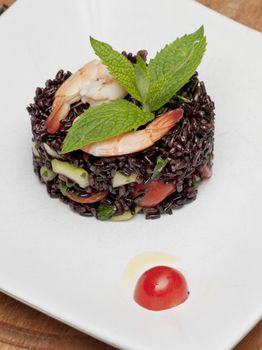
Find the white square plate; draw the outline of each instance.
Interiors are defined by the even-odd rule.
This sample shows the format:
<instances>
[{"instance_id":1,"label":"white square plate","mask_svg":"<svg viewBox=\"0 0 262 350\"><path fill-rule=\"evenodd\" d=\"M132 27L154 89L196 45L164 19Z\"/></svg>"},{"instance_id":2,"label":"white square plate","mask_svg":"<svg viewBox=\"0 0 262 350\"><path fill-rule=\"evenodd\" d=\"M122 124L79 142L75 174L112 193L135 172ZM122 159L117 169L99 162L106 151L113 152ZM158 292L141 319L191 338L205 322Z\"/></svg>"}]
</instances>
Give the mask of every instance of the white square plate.
<instances>
[{"instance_id":1,"label":"white square plate","mask_svg":"<svg viewBox=\"0 0 262 350\"><path fill-rule=\"evenodd\" d=\"M193 349L208 350L228 349L246 333L260 318L262 310L261 246L262 242L261 206L262 142L261 90L262 74L262 35L223 17L192 1L168 0L155 1L91 0L19 0L0 20L1 46L0 66L1 162L1 175L0 287L3 291L85 332L124 349L147 350ZM61 68L74 71L94 56L89 45L89 35L108 42L118 49L136 52L139 48L147 48L151 56L166 43L171 41L177 36L194 31L201 24L205 25L209 48L200 69L200 78L206 82L207 88L216 104L216 133L214 177L199 188L198 200L173 214L154 221L145 221L142 215L127 223L108 223L78 216L57 200L51 200L32 171L30 122L25 108L32 99L35 87L41 85ZM145 262L134 271L134 278L128 281L123 279L123 273L130 260L138 254L155 251L172 254L178 258L172 265L182 270L187 278L191 294L186 303L167 311L154 313L140 308L131 297L136 277L149 265L156 265L162 262L159 256Z\"/></svg>"}]
</instances>

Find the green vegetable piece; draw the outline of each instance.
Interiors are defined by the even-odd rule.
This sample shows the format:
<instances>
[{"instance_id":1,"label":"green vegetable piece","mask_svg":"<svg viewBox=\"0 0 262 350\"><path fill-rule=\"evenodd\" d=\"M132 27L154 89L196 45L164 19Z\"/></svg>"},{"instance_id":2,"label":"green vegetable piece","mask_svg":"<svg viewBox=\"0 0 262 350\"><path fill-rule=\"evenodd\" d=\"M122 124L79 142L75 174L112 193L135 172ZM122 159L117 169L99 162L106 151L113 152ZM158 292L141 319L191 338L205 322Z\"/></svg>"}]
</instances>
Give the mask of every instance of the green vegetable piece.
<instances>
[{"instance_id":1,"label":"green vegetable piece","mask_svg":"<svg viewBox=\"0 0 262 350\"><path fill-rule=\"evenodd\" d=\"M138 89L136 85L136 79L134 67L130 61L126 57L120 53L116 51L108 44L95 39L90 36L90 43L96 54L107 67L110 72L113 76L124 89L135 98L141 102L141 97Z\"/></svg>"},{"instance_id":2,"label":"green vegetable piece","mask_svg":"<svg viewBox=\"0 0 262 350\"><path fill-rule=\"evenodd\" d=\"M59 185L59 187L61 192L65 197L68 193L68 189L67 185L65 181L61 181Z\"/></svg>"},{"instance_id":3,"label":"green vegetable piece","mask_svg":"<svg viewBox=\"0 0 262 350\"><path fill-rule=\"evenodd\" d=\"M130 211L127 211L122 214L123 215L119 215L113 216L111 217L110 221L116 222L123 221L127 221L133 218L137 212L138 213L141 209L141 208L137 206L135 212L134 216Z\"/></svg>"},{"instance_id":4,"label":"green vegetable piece","mask_svg":"<svg viewBox=\"0 0 262 350\"><path fill-rule=\"evenodd\" d=\"M129 131L134 130L150 121L154 118L153 114L143 111L134 104L123 99L119 99L87 109L73 125L69 130L63 143L62 152L60 153L67 153L81 148L93 142L102 141Z\"/></svg>"},{"instance_id":5,"label":"green vegetable piece","mask_svg":"<svg viewBox=\"0 0 262 350\"><path fill-rule=\"evenodd\" d=\"M77 167L67 162L61 161L57 159L53 159L51 163L52 163L52 168L54 172L65 176L78 184L81 188L85 188L89 185L88 176L88 172L84 169L80 167Z\"/></svg>"},{"instance_id":6,"label":"green vegetable piece","mask_svg":"<svg viewBox=\"0 0 262 350\"><path fill-rule=\"evenodd\" d=\"M206 39L204 35L204 29L202 26L194 33L178 39L161 50L154 59L150 61L148 66L150 78L149 90L145 102L148 104L151 111L157 110L166 103L185 85L196 70L202 59L206 48Z\"/></svg>"},{"instance_id":7,"label":"green vegetable piece","mask_svg":"<svg viewBox=\"0 0 262 350\"><path fill-rule=\"evenodd\" d=\"M121 215L119 215L111 217L110 221L116 222L123 221L127 221L133 218L135 216L133 215L132 215L130 211L127 211L125 212Z\"/></svg>"},{"instance_id":8,"label":"green vegetable piece","mask_svg":"<svg viewBox=\"0 0 262 350\"><path fill-rule=\"evenodd\" d=\"M55 173L51 170L46 167L47 166L43 166L40 168L40 172L41 178L42 178L44 182L52 181L56 176L56 173Z\"/></svg>"},{"instance_id":9,"label":"green vegetable piece","mask_svg":"<svg viewBox=\"0 0 262 350\"><path fill-rule=\"evenodd\" d=\"M160 174L161 172L167 164L169 161L169 159L168 158L164 159L159 156L157 159L157 161L152 174L151 179L152 180L156 179Z\"/></svg>"},{"instance_id":10,"label":"green vegetable piece","mask_svg":"<svg viewBox=\"0 0 262 350\"><path fill-rule=\"evenodd\" d=\"M138 174L134 173L133 172L130 176L126 176L117 171L114 176L112 180L112 185L114 188L125 185L130 183L135 182L138 176Z\"/></svg>"},{"instance_id":11,"label":"green vegetable piece","mask_svg":"<svg viewBox=\"0 0 262 350\"><path fill-rule=\"evenodd\" d=\"M116 210L116 208L117 207L106 204L100 204L98 208L97 209L97 218L100 220L106 220L112 217Z\"/></svg>"}]
</instances>

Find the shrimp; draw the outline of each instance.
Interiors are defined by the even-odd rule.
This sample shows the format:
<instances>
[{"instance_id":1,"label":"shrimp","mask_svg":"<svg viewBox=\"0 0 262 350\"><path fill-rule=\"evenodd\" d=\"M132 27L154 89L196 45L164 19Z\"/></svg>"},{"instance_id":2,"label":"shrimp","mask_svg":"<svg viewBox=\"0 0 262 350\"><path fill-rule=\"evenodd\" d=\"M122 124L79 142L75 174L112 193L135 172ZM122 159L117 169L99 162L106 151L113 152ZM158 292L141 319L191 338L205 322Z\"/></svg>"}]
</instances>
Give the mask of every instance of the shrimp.
<instances>
[{"instance_id":1,"label":"shrimp","mask_svg":"<svg viewBox=\"0 0 262 350\"><path fill-rule=\"evenodd\" d=\"M106 66L96 59L88 63L68 78L60 87L56 92L53 104L52 111L47 120L45 126L47 130L50 134L54 134L59 129L61 120L65 119L69 112L71 104L81 100L84 103L88 103L92 106L120 98L124 98L128 93L113 79Z\"/></svg>"},{"instance_id":2,"label":"shrimp","mask_svg":"<svg viewBox=\"0 0 262 350\"><path fill-rule=\"evenodd\" d=\"M175 110L170 111L163 114L147 125L146 128L138 131L130 132L114 137L104 141L92 143L82 148L84 152L100 157L116 156L129 154L141 151L151 146L160 139L182 118L184 113L183 109L180 108Z\"/></svg>"}]
</instances>

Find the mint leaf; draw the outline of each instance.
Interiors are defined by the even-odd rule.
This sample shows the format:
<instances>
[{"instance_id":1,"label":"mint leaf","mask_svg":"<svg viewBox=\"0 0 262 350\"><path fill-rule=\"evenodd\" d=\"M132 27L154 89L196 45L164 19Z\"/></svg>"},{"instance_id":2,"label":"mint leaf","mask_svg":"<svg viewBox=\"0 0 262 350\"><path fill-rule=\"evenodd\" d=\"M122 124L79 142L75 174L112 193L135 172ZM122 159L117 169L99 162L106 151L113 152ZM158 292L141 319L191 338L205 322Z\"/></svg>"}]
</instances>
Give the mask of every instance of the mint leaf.
<instances>
[{"instance_id":1,"label":"mint leaf","mask_svg":"<svg viewBox=\"0 0 262 350\"><path fill-rule=\"evenodd\" d=\"M198 187L199 183L199 182L194 179L193 178L191 186L194 190L195 189Z\"/></svg>"},{"instance_id":2,"label":"mint leaf","mask_svg":"<svg viewBox=\"0 0 262 350\"><path fill-rule=\"evenodd\" d=\"M157 161L152 174L151 179L152 180L156 179L167 164L169 161L169 159L168 158L164 159L159 156L157 159Z\"/></svg>"},{"instance_id":3,"label":"mint leaf","mask_svg":"<svg viewBox=\"0 0 262 350\"><path fill-rule=\"evenodd\" d=\"M136 84L142 99L142 101L146 99L145 98L147 94L149 85L149 72L145 62L144 61L139 54L136 56L137 62L134 67L135 67Z\"/></svg>"},{"instance_id":4,"label":"mint leaf","mask_svg":"<svg viewBox=\"0 0 262 350\"><path fill-rule=\"evenodd\" d=\"M61 192L65 197L68 193L68 188L66 182L62 181L61 181L59 185L59 187Z\"/></svg>"},{"instance_id":5,"label":"mint leaf","mask_svg":"<svg viewBox=\"0 0 262 350\"><path fill-rule=\"evenodd\" d=\"M116 210L116 208L117 207L106 204L100 204L98 208L97 209L97 218L100 220L106 220L113 216Z\"/></svg>"},{"instance_id":6,"label":"mint leaf","mask_svg":"<svg viewBox=\"0 0 262 350\"><path fill-rule=\"evenodd\" d=\"M146 99L146 103L148 104L151 111L157 110L171 99L175 94L178 91L185 85L196 70L201 61L205 51L206 45L206 39L204 35L204 29L202 25L194 34L187 35L179 39L168 45L157 54L155 59L151 60L148 67L150 76L150 81L149 90Z\"/></svg>"},{"instance_id":7,"label":"mint leaf","mask_svg":"<svg viewBox=\"0 0 262 350\"><path fill-rule=\"evenodd\" d=\"M75 122L69 130L64 140L61 153L67 153L81 148L93 142L102 141L129 131L134 130L150 121L154 118L154 115L148 112L144 112L134 104L123 99L119 99L90 108L84 111L77 121Z\"/></svg>"},{"instance_id":8,"label":"mint leaf","mask_svg":"<svg viewBox=\"0 0 262 350\"><path fill-rule=\"evenodd\" d=\"M136 79L135 70L133 64L124 56L120 53L114 50L109 44L102 42L90 37L90 43L96 54L107 67L110 72L113 76L124 89L137 100L141 102L141 96L137 87L136 83Z\"/></svg>"},{"instance_id":9,"label":"mint leaf","mask_svg":"<svg viewBox=\"0 0 262 350\"><path fill-rule=\"evenodd\" d=\"M148 67L150 74L151 81L155 81L159 79L168 72L172 70L178 70L180 66L184 65L192 51L192 47L201 40L203 39L204 33L204 28L202 25L197 31L193 33L182 37L177 39L171 43L166 45L161 51L156 54L155 58L150 60Z\"/></svg>"},{"instance_id":10,"label":"mint leaf","mask_svg":"<svg viewBox=\"0 0 262 350\"><path fill-rule=\"evenodd\" d=\"M177 98L179 103L181 104L188 103L192 102L193 101L181 95L176 95Z\"/></svg>"}]
</instances>

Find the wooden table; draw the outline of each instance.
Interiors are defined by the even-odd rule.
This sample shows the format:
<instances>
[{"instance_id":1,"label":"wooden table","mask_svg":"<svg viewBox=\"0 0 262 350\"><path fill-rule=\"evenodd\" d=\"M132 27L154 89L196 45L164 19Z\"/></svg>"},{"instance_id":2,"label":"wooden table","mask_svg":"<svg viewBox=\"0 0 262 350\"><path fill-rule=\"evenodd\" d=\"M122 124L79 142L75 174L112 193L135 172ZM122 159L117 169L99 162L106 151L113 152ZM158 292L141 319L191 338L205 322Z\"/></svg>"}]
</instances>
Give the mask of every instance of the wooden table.
<instances>
[{"instance_id":1,"label":"wooden table","mask_svg":"<svg viewBox=\"0 0 262 350\"><path fill-rule=\"evenodd\" d=\"M73 329L24 305L5 295L0 292L0 350L19 350L23 349L40 350L113 350L113 348ZM257 30L262 31L262 0L198 0L203 4ZM234 350L262 350L262 320L241 342ZM0 0L0 5L4 4L9 5L15 0Z\"/></svg>"}]
</instances>

